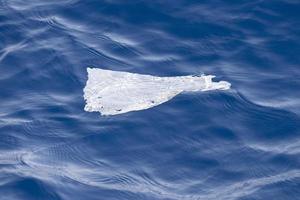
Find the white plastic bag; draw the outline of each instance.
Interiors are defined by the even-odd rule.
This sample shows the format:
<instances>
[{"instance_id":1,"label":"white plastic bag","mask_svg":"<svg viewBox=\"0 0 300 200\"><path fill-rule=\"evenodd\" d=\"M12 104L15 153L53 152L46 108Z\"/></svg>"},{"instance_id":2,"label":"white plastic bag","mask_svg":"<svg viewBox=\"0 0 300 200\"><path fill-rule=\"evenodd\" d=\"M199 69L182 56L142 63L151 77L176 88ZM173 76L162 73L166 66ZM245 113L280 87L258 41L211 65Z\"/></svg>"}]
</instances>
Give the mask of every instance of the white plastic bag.
<instances>
[{"instance_id":1,"label":"white plastic bag","mask_svg":"<svg viewBox=\"0 0 300 200\"><path fill-rule=\"evenodd\" d=\"M84 99L86 100L85 111L92 112L99 112L103 115L114 115L134 111L146 109L159 105L171 99L178 94L182 92L191 92L213 90L225 90L230 88L231 84L225 81L215 82L212 81L213 75L192 76L160 77L124 72L105 70L97 68L87 68L88 78L84 91Z\"/></svg>"}]
</instances>

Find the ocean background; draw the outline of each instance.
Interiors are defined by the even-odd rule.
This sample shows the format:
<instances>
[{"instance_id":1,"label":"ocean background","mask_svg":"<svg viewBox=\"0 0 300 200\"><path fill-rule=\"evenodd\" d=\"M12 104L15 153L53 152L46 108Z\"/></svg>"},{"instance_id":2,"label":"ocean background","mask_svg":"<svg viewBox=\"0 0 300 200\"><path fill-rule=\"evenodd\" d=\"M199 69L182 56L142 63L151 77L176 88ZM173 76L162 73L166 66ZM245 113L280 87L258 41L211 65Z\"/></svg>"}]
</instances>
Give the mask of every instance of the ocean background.
<instances>
[{"instance_id":1,"label":"ocean background","mask_svg":"<svg viewBox=\"0 0 300 200\"><path fill-rule=\"evenodd\" d=\"M133 0L129 1L115 0L0 0L0 200L220 200L300 200L300 0L225 0L196 1L192 0ZM87 80L87 67L92 67L160 76L170 76L210 74L217 75L216 80L226 80L232 84L231 90L181 94L161 105L147 110L106 117L84 111L83 89Z\"/></svg>"}]
</instances>

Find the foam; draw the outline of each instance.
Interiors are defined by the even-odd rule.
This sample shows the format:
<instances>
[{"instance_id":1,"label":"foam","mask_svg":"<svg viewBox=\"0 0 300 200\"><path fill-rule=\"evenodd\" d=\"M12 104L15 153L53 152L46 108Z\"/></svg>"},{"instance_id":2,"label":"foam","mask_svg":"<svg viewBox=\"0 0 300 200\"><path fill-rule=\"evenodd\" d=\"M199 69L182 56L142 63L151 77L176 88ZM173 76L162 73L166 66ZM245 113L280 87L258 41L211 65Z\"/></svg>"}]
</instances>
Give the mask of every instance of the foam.
<instances>
[{"instance_id":1,"label":"foam","mask_svg":"<svg viewBox=\"0 0 300 200\"><path fill-rule=\"evenodd\" d=\"M144 110L156 106L165 102L182 92L192 92L214 90L226 90L230 88L231 84L225 81L213 82L212 80L215 76L210 75L194 76L159 77L155 76L124 72L99 69L100 68L87 68L88 78L84 91L84 98L86 102L84 110L90 112L99 112L103 115L115 115L133 111Z\"/></svg>"}]
</instances>

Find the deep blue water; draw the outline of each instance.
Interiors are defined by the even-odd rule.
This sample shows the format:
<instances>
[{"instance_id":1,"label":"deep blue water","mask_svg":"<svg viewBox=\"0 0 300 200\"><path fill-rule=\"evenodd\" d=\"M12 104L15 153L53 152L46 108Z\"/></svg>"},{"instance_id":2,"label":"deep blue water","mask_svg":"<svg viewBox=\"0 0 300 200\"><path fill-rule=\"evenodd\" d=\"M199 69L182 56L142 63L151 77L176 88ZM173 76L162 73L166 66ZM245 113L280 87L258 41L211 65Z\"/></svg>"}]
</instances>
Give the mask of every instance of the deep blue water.
<instances>
[{"instance_id":1,"label":"deep blue water","mask_svg":"<svg viewBox=\"0 0 300 200\"><path fill-rule=\"evenodd\" d=\"M216 200L293 200L300 199L300 2L296 0L251 0L204 1L182 0L149 1L141 0L130 1L114 0L26 0L0 0L0 200L158 200ZM83 88L87 79L86 69L90 66L107 69L162 76L171 76L195 74L214 74L218 78L232 83L232 90L183 94L159 106L146 110L108 117L102 117L97 113L84 112Z\"/></svg>"}]
</instances>

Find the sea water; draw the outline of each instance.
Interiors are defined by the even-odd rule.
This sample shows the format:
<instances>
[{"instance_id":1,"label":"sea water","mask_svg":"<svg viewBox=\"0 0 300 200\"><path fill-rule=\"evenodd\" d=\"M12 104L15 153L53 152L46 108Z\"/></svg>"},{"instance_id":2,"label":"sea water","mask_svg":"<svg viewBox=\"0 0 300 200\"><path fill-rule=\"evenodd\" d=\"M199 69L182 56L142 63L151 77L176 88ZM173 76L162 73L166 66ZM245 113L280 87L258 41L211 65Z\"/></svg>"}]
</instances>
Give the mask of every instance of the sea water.
<instances>
[{"instance_id":1,"label":"sea water","mask_svg":"<svg viewBox=\"0 0 300 200\"><path fill-rule=\"evenodd\" d=\"M112 0L54 0L50 1L34 0L0 0L0 190L0 200L153 200L157 199L180 200L264 200L268 199L285 200L300 200L300 70L299 0L252 1L196 1L192 0L160 1L134 0L130 1ZM100 116L98 112L85 112L84 89L88 80L87 67L160 77L215 75L214 81L218 82L223 80L231 83L231 89L200 92L184 92L161 104L147 109L110 116Z\"/></svg>"}]
</instances>

